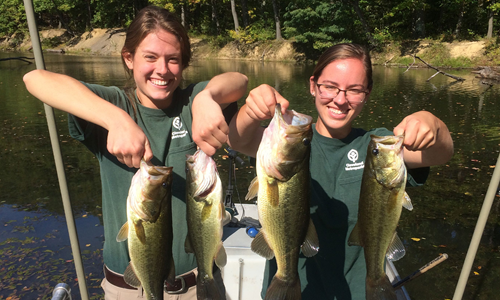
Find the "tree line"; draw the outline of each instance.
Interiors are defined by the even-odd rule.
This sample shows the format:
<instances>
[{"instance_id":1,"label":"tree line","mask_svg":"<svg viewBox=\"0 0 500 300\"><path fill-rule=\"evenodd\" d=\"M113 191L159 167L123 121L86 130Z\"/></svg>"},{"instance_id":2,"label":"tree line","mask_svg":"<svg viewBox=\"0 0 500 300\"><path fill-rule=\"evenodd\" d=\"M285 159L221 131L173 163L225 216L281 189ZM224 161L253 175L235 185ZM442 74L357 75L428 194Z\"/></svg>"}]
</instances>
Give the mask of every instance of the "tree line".
<instances>
[{"instance_id":1,"label":"tree line","mask_svg":"<svg viewBox=\"0 0 500 300\"><path fill-rule=\"evenodd\" d=\"M338 42L349 41L367 44L373 47L379 47L389 42L425 38L439 39L444 41L463 40L475 40L487 37L495 37L498 33L496 16L500 6L495 0L335 0L326 1L316 0L135 0L128 1L106 0L32 0L39 28L65 28L70 35L77 35L95 28L123 28L128 26L136 13L142 8L148 5L157 5L176 13L192 36L204 36L221 45L233 40L248 43L265 40L284 39L294 40L297 47L305 53L316 54ZM28 32L23 0L1 0L0 5L0 39L17 34L24 34Z\"/></svg>"}]
</instances>

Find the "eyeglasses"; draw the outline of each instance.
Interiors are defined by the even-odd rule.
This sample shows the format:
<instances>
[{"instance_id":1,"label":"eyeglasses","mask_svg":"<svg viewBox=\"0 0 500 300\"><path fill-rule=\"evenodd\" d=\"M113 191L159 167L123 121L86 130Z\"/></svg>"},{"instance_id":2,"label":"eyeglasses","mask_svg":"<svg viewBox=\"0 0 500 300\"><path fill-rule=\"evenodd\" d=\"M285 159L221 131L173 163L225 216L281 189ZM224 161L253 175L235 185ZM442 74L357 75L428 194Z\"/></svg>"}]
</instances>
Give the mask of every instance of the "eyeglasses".
<instances>
[{"instance_id":1,"label":"eyeglasses","mask_svg":"<svg viewBox=\"0 0 500 300\"><path fill-rule=\"evenodd\" d=\"M318 88L320 96L324 98L332 99L336 98L341 91L344 92L346 100L351 104L358 104L363 103L368 92L358 89L351 89L343 90L335 86L324 84L316 84Z\"/></svg>"}]
</instances>

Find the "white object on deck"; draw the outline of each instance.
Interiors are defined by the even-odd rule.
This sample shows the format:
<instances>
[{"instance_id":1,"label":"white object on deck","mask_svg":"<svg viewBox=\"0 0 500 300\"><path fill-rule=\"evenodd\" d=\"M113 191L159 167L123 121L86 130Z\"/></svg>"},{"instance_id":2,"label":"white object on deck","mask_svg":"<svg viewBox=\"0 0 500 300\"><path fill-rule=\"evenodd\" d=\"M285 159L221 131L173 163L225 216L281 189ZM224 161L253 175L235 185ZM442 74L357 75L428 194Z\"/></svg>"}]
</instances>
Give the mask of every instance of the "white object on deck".
<instances>
[{"instance_id":1,"label":"white object on deck","mask_svg":"<svg viewBox=\"0 0 500 300\"><path fill-rule=\"evenodd\" d=\"M223 241L227 256L227 264L221 271L225 286L227 300L254 300L261 299L261 292L266 259L255 253L249 247L253 239L247 235L246 228L224 226ZM258 219L257 205L253 204L236 204L239 213L238 218L243 217L249 217L256 220ZM391 261L387 261L386 266L386 273L393 285L401 279L394 265ZM396 290L397 300L411 300L405 288L403 287Z\"/></svg>"},{"instance_id":2,"label":"white object on deck","mask_svg":"<svg viewBox=\"0 0 500 300\"><path fill-rule=\"evenodd\" d=\"M264 270L266 259L255 253L250 248L252 238L247 235L246 228L232 227L225 226L224 229L223 241L227 256L227 264L221 271L226 290L226 294L227 300L254 300L261 299L261 294ZM254 219L258 219L257 205L253 204L244 204L242 205L235 205L239 212L238 219L243 215L243 208L245 213L244 217L250 217Z\"/></svg>"}]
</instances>

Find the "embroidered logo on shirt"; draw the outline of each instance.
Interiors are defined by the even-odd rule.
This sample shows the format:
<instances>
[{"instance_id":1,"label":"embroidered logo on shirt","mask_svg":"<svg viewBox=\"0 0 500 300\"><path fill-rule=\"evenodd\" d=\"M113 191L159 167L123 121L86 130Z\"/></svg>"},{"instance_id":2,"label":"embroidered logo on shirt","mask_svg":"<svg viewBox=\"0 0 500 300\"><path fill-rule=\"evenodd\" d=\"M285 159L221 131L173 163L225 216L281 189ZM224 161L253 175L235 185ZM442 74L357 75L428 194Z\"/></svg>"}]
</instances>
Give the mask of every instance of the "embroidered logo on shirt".
<instances>
[{"instance_id":1,"label":"embroidered logo on shirt","mask_svg":"<svg viewBox=\"0 0 500 300\"><path fill-rule=\"evenodd\" d=\"M348 152L347 157L348 159L354 163L350 164L352 163L347 163L345 167L345 170L348 171L356 170L365 168L364 167L364 161L359 162L355 162L359 159L358 151L354 149L352 149Z\"/></svg>"},{"instance_id":2,"label":"embroidered logo on shirt","mask_svg":"<svg viewBox=\"0 0 500 300\"><path fill-rule=\"evenodd\" d=\"M187 131L185 130L181 130L183 126L182 122L180 118L181 117L175 117L172 124L174 129L177 129L172 131L172 139L181 138L187 135Z\"/></svg>"}]
</instances>

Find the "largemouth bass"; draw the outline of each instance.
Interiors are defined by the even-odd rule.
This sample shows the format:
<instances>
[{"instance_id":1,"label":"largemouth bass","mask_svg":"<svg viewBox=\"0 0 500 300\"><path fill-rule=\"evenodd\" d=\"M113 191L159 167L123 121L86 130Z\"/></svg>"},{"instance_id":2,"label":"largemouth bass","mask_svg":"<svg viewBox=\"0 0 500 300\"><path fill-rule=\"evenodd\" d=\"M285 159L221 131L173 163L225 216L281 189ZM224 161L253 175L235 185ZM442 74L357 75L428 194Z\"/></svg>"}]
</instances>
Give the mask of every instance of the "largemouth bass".
<instances>
[{"instance_id":1,"label":"largemouth bass","mask_svg":"<svg viewBox=\"0 0 500 300\"><path fill-rule=\"evenodd\" d=\"M198 269L197 286L197 299L223 299L218 288L213 276L213 264L215 259L216 265L220 268L224 267L226 263L226 253L222 243L223 225L224 220L229 220L228 214L225 209L223 201L223 193L222 186L217 169L215 161L201 150L198 150L193 156L187 155L186 166L186 178L187 182L186 197L188 232L185 245L185 249L187 253L194 253L197 260Z\"/></svg>"},{"instance_id":2,"label":"largemouth bass","mask_svg":"<svg viewBox=\"0 0 500 300\"><path fill-rule=\"evenodd\" d=\"M309 186L310 182L309 165L310 144L312 137L312 117L292 111L288 111L283 116L281 112L281 106L277 104L274 116L269 125L265 130L257 152L256 163L257 176L251 183L246 199L251 199L258 195L258 208L259 218L262 228L251 244L251 249L258 254L268 259L276 258L278 268L267 290L265 299L283 299L290 300L301 299L301 289L298 274L298 260L300 249L305 256L310 257L318 252L319 246L317 234L309 213Z\"/></svg>"},{"instance_id":3,"label":"largemouth bass","mask_svg":"<svg viewBox=\"0 0 500 300\"><path fill-rule=\"evenodd\" d=\"M172 240L173 236L172 225L171 199L172 167L154 166L147 163L143 160L140 164L140 168L133 177L129 191L127 202L127 221L120 230L116 238L118 242L128 239L129 254L131 261L124 274L124 279L127 284L138 288L142 285L146 299L163 299L164 283L166 279L169 283L174 283L175 272L172 254Z\"/></svg>"},{"instance_id":4,"label":"largemouth bass","mask_svg":"<svg viewBox=\"0 0 500 300\"><path fill-rule=\"evenodd\" d=\"M364 251L367 271L366 284L366 299L371 300L385 299L396 300L396 296L391 284L384 271L386 253L391 260L397 260L405 254L404 246L396 234L396 230L403 206L412 210L411 203L405 192L407 174L403 156L403 136L386 136L382 137L371 135L371 140L368 147L360 194L358 220L349 238L348 245L364 246Z\"/></svg>"}]
</instances>

